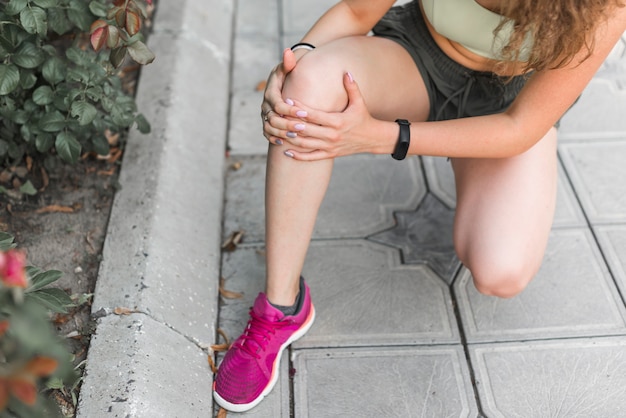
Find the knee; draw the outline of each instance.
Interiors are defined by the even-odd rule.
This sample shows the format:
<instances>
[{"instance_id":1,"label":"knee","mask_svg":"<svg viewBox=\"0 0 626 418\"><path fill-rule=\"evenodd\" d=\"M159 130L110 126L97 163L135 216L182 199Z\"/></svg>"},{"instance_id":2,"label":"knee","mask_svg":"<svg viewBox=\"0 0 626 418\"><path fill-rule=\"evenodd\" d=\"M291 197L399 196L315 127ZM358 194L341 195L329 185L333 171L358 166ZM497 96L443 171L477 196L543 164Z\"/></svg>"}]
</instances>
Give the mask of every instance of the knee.
<instances>
[{"instance_id":1,"label":"knee","mask_svg":"<svg viewBox=\"0 0 626 418\"><path fill-rule=\"evenodd\" d=\"M520 259L516 260L509 258L502 258L498 259L492 259L478 263L474 262L468 267L471 271L476 289L481 293L485 295L506 298L511 298L517 295L523 291L534 277L539 269L540 263L535 263Z\"/></svg>"},{"instance_id":2,"label":"knee","mask_svg":"<svg viewBox=\"0 0 626 418\"><path fill-rule=\"evenodd\" d=\"M337 59L332 54L321 51L311 51L301 58L294 69L287 76L283 91L283 97L298 100L305 104L322 110L333 111L343 110L347 103L347 95L343 86L343 72Z\"/></svg>"}]
</instances>

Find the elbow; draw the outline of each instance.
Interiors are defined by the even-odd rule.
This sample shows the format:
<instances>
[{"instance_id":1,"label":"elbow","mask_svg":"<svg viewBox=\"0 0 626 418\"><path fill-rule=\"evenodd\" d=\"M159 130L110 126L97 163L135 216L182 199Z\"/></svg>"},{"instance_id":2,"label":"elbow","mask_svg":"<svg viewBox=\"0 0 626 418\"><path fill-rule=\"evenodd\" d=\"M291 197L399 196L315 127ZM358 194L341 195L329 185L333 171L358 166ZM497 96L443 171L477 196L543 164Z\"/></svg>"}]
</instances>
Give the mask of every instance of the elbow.
<instances>
[{"instance_id":1,"label":"elbow","mask_svg":"<svg viewBox=\"0 0 626 418\"><path fill-rule=\"evenodd\" d=\"M556 141L557 132L555 126L543 127L539 127L533 126L526 121L517 122L514 118L509 118L511 126L508 127L508 131L511 135L509 139L509 145L501 157L508 158L517 157L525 154L538 147L542 143Z\"/></svg>"}]
</instances>

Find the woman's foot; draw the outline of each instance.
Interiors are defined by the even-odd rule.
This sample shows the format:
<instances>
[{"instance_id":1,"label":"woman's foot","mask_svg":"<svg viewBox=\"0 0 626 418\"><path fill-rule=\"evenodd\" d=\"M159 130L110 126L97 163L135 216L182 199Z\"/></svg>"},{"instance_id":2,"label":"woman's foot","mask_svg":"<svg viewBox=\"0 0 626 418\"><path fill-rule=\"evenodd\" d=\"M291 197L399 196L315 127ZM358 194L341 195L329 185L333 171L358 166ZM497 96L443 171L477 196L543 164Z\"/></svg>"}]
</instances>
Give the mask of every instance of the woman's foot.
<instances>
[{"instance_id":1,"label":"woman's foot","mask_svg":"<svg viewBox=\"0 0 626 418\"><path fill-rule=\"evenodd\" d=\"M213 387L214 398L221 407L234 412L242 412L253 408L272 390L278 379L278 370L283 350L306 333L314 321L315 311L311 300L309 288L301 277L300 284L300 291L303 297L299 297L299 305L293 315L286 316L271 304L264 293L260 293L250 311L250 319L242 335L234 342L220 365Z\"/></svg>"}]
</instances>

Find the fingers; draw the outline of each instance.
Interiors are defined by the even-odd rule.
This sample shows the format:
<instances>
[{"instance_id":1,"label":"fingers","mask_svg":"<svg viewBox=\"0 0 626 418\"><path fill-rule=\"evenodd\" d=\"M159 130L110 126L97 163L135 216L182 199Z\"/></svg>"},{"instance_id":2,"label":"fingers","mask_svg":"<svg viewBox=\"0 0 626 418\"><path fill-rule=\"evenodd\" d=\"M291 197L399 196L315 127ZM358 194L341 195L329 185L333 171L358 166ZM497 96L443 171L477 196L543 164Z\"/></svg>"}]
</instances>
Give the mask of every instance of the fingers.
<instances>
[{"instance_id":1,"label":"fingers","mask_svg":"<svg viewBox=\"0 0 626 418\"><path fill-rule=\"evenodd\" d=\"M282 64L284 72L287 73L291 72L296 65L296 58L294 53L290 48L286 48L283 52L283 64Z\"/></svg>"},{"instance_id":2,"label":"fingers","mask_svg":"<svg viewBox=\"0 0 626 418\"><path fill-rule=\"evenodd\" d=\"M335 158L327 152L320 149L309 152L305 152L293 150L286 150L284 153L286 157L291 158L298 161L307 161L305 162L317 161L330 158Z\"/></svg>"},{"instance_id":3,"label":"fingers","mask_svg":"<svg viewBox=\"0 0 626 418\"><path fill-rule=\"evenodd\" d=\"M358 105L363 104L363 98L359 89L358 85L350 72L346 72L343 77L344 87L348 96L348 105Z\"/></svg>"},{"instance_id":4,"label":"fingers","mask_svg":"<svg viewBox=\"0 0 626 418\"><path fill-rule=\"evenodd\" d=\"M300 121L296 121L283 118L276 114L275 112L271 111L263 125L264 135L272 142L282 143L283 140L293 143L302 136L305 136L304 132L307 128L307 124ZM280 139L282 141L276 141Z\"/></svg>"}]
</instances>

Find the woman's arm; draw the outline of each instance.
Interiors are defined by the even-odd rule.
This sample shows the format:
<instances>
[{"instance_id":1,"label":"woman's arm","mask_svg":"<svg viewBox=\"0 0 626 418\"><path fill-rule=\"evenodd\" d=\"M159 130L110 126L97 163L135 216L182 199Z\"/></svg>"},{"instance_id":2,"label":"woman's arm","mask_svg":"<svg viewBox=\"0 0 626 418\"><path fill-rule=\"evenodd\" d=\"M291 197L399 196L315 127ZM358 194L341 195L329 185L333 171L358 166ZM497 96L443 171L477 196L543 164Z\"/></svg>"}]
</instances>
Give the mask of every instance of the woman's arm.
<instances>
[{"instance_id":1,"label":"woman's arm","mask_svg":"<svg viewBox=\"0 0 626 418\"><path fill-rule=\"evenodd\" d=\"M517 155L529 149L540 140L568 109L582 92L626 30L626 8L618 8L607 22L600 25L596 33L596 40L593 52L585 61L580 62L587 54L586 50L581 51L567 67L535 73L529 80L509 109L501 114L437 123L415 124L415 148L411 147L413 153L466 157L508 157ZM436 136L437 140L427 140Z\"/></svg>"},{"instance_id":2,"label":"woman's arm","mask_svg":"<svg viewBox=\"0 0 626 418\"><path fill-rule=\"evenodd\" d=\"M594 50L588 58L581 63L588 51L581 51L567 67L534 73L509 109L505 113L437 122L414 122L411 126L411 139L410 154L456 157L503 158L517 155L529 149L546 134L578 97L622 35L626 30L626 7L615 9L608 21L600 25L597 31ZM328 129L318 129L317 138L300 138L298 146L310 149L310 152L291 152L295 159L314 160L362 152L385 154L392 154L398 135L398 125L394 122L375 120L369 114L361 98L357 85L346 76L344 80L349 99L349 106L341 113L325 113L299 106L308 112L307 121Z\"/></svg>"},{"instance_id":3,"label":"woman's arm","mask_svg":"<svg viewBox=\"0 0 626 418\"><path fill-rule=\"evenodd\" d=\"M342 0L326 12L303 37L302 41L310 43L317 46L322 45L330 41L344 37L358 35L366 35L393 5L396 0Z\"/></svg>"}]
</instances>

